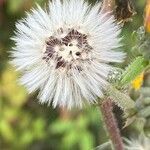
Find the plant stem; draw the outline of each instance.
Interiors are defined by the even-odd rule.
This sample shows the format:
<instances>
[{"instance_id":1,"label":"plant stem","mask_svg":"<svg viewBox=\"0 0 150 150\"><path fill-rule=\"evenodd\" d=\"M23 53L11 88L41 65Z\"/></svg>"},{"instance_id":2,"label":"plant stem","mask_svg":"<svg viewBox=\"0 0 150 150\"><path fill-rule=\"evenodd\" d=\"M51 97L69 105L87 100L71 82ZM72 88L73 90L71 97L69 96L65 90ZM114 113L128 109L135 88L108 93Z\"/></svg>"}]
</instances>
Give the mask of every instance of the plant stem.
<instances>
[{"instance_id":1,"label":"plant stem","mask_svg":"<svg viewBox=\"0 0 150 150\"><path fill-rule=\"evenodd\" d=\"M111 100L112 99L105 99L103 103L100 106L103 116L105 124L106 124L106 127L108 131L110 138L112 142L112 144L115 150L124 150L123 145L122 137L121 137L119 129L117 123L116 119L113 113L113 104Z\"/></svg>"},{"instance_id":2,"label":"plant stem","mask_svg":"<svg viewBox=\"0 0 150 150\"><path fill-rule=\"evenodd\" d=\"M63 120L68 120L70 118L70 114L65 108L61 107L59 108L60 118Z\"/></svg>"},{"instance_id":3,"label":"plant stem","mask_svg":"<svg viewBox=\"0 0 150 150\"><path fill-rule=\"evenodd\" d=\"M105 123L111 140L114 148L116 150L124 150L123 146L123 142L118 127L115 116L114 117L113 110L113 104L110 98L106 98L102 104L100 106L103 116L104 120ZM115 0L103 0L102 12L104 12L102 13L111 12L107 15L109 16L111 14L114 9L115 4Z\"/></svg>"}]
</instances>

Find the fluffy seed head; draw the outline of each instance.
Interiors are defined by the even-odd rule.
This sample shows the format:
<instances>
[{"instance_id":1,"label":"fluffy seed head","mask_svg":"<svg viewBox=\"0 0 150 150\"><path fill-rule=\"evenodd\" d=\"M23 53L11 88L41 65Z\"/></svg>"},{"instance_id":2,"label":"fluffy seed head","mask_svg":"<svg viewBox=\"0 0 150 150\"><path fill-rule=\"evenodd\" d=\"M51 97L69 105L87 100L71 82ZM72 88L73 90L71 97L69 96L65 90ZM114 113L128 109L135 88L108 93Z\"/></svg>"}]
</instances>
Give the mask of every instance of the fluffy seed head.
<instances>
[{"instance_id":1,"label":"fluffy seed head","mask_svg":"<svg viewBox=\"0 0 150 150\"><path fill-rule=\"evenodd\" d=\"M38 97L41 103L52 103L54 107L58 105L70 108L73 106L81 106L86 103L92 103L96 102L97 97L103 97L103 91L107 88L108 84L106 79L110 71L115 70L115 68L109 63L116 62L122 62L125 55L117 50L120 46L120 36L119 38L120 30L116 24L113 16L108 17L108 15L102 13L100 9L100 2L92 6L82 0L65 0L62 2L59 0L54 0L56 1L49 2L48 9L43 11L39 6L30 13L27 13L27 17L19 21L16 25L17 31L13 39L17 45L13 48L12 55L13 59L12 62L16 67L16 68L22 72L22 76L20 80L23 85L25 85L29 92L32 92L38 89L40 90Z\"/></svg>"}]
</instances>

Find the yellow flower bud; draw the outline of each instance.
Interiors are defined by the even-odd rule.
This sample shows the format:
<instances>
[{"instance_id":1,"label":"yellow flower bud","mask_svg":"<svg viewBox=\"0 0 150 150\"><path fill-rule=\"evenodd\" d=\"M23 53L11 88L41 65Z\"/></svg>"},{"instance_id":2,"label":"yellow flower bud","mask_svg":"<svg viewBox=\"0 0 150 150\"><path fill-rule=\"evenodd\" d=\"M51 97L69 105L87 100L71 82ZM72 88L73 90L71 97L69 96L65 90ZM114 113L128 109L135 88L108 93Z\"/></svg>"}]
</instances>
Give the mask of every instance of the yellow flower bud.
<instances>
[{"instance_id":1,"label":"yellow flower bud","mask_svg":"<svg viewBox=\"0 0 150 150\"><path fill-rule=\"evenodd\" d=\"M141 87L143 83L144 73L143 72L135 78L132 82L132 87L136 90L140 89L140 87Z\"/></svg>"}]
</instances>

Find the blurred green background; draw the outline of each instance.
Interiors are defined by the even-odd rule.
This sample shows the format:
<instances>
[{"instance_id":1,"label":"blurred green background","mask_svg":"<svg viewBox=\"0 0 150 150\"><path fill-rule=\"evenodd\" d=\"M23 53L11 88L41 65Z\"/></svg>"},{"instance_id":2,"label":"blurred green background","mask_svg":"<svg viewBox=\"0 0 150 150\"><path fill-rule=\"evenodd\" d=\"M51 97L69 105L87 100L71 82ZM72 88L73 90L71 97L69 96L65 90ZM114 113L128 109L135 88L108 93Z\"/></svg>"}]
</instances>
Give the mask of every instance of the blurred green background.
<instances>
[{"instance_id":1,"label":"blurred green background","mask_svg":"<svg viewBox=\"0 0 150 150\"><path fill-rule=\"evenodd\" d=\"M9 65L8 61L9 59L9 52L14 44L9 38L13 36L15 29L15 22L19 19L25 16L25 12L31 9L37 3L44 6L46 1L47 0L0 0L0 150L21 150L25 149L36 150L78 150L88 150L93 148L108 140L103 124L102 118L98 107L94 106L90 107L88 106L82 110L73 110L69 112L63 109L59 108L54 109L50 106L45 105L41 105L36 101L37 93L33 93L32 95L28 95L25 89L17 83L17 81L19 74L15 72L13 67ZM133 17L133 21L125 24L123 28L123 33L124 39L123 41L125 45L123 48L127 52L130 60L131 48L133 44L131 39L132 37L132 32L138 28L143 25L143 15L145 4L145 0L135 0L134 3L137 14ZM127 137L128 135L139 133L140 127L136 124L123 129L121 129L122 135ZM122 128L124 121L121 116L122 112L119 108L115 108L114 112L115 111L120 121L119 124L120 128ZM89 2L95 2L95 0Z\"/></svg>"}]
</instances>

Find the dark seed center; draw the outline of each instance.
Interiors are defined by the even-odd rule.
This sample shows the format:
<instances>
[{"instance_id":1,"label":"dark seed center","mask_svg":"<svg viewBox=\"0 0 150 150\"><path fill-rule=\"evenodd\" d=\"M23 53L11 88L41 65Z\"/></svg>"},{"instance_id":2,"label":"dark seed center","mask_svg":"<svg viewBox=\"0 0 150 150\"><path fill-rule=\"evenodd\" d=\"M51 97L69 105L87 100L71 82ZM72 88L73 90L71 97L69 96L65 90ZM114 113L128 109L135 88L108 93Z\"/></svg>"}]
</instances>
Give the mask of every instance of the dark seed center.
<instances>
[{"instance_id":1,"label":"dark seed center","mask_svg":"<svg viewBox=\"0 0 150 150\"><path fill-rule=\"evenodd\" d=\"M64 56L61 56L61 53L57 53L59 52L55 49L57 45L59 47L59 51L65 51L64 45L67 46L71 47L75 45L72 42L72 40L76 40L77 42L76 46L82 51L78 52L75 52L75 55L78 56L82 55L82 52L87 52L87 53L93 48L88 44L87 39L87 35L83 34L82 34L76 30L72 29L65 37L60 39L53 37L54 36L49 37L48 41L46 41L46 50L44 54L43 59L44 60L47 62L49 62L50 59L52 59L56 61L56 66L55 68L57 69L61 67L72 66L71 65L72 62L73 64L73 61L68 62L68 60L64 60L66 59L62 57ZM70 50L69 53L69 55L71 55L73 54L73 50ZM72 67L68 67L70 68Z\"/></svg>"}]
</instances>

